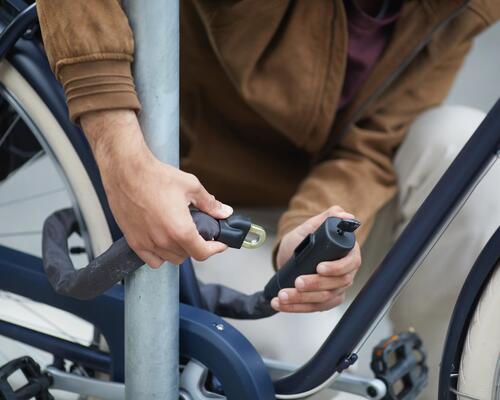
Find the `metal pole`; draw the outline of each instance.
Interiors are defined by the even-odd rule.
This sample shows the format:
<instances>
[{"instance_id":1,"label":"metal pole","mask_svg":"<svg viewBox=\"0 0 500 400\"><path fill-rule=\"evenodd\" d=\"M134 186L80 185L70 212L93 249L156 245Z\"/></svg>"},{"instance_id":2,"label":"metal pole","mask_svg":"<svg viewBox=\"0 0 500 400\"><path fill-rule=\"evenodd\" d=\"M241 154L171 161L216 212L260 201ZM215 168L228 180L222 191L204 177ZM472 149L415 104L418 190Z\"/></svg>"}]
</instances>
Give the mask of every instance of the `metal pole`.
<instances>
[{"instance_id":1,"label":"metal pole","mask_svg":"<svg viewBox=\"0 0 500 400\"><path fill-rule=\"evenodd\" d=\"M127 400L152 399L171 400L178 399L179 313L178 270L176 266L167 263L158 270L152 270L145 265L125 282L125 376ZM143 108L140 118L140 124L149 147L160 160L171 165L178 166L179 161L179 0L124 0L124 7L134 33L135 43L134 75L137 89Z\"/></svg>"}]
</instances>

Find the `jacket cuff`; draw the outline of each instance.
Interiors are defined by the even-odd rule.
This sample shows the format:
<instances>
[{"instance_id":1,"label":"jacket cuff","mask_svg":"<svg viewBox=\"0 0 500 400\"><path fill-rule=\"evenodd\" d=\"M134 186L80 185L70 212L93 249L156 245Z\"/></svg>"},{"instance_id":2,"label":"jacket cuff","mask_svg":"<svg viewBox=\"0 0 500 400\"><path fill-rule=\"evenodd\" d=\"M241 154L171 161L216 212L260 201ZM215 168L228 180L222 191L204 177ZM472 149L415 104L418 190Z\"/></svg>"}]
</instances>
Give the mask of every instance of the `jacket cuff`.
<instances>
[{"instance_id":1,"label":"jacket cuff","mask_svg":"<svg viewBox=\"0 0 500 400\"><path fill-rule=\"evenodd\" d=\"M58 71L58 79L62 82L66 97L71 121L77 121L81 115L88 112L116 109L132 109L138 112L141 107L136 91L131 71L131 63L127 60L98 60L62 65Z\"/></svg>"}]
</instances>

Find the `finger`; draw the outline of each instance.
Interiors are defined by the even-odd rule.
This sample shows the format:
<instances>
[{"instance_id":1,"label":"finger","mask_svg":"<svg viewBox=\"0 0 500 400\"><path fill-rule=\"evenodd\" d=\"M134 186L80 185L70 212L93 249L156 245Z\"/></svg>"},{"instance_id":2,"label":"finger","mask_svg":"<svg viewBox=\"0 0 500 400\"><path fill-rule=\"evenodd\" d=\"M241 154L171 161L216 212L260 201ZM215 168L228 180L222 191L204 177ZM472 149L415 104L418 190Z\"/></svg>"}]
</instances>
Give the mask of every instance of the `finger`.
<instances>
[{"instance_id":1,"label":"finger","mask_svg":"<svg viewBox=\"0 0 500 400\"><path fill-rule=\"evenodd\" d=\"M162 252L167 252L171 253L176 254L185 258L189 257L185 252L183 248L176 242L176 239L172 238L173 235L167 235L166 232L162 232L162 234L153 234L151 240L152 244L151 249L154 253L163 258Z\"/></svg>"},{"instance_id":2,"label":"finger","mask_svg":"<svg viewBox=\"0 0 500 400\"><path fill-rule=\"evenodd\" d=\"M307 220L297 228L298 232L304 236L312 232L316 231L326 218L331 217L336 217L344 219L352 219L355 217L351 214L346 212L342 207L338 206L332 206L323 212Z\"/></svg>"},{"instance_id":3,"label":"finger","mask_svg":"<svg viewBox=\"0 0 500 400\"><path fill-rule=\"evenodd\" d=\"M182 207L176 211L169 223L168 232L170 237L182 250L182 254L186 254L191 257L199 261L203 261L212 255L223 251L228 247L224 244L216 241L207 241L203 239L199 233L187 207Z\"/></svg>"},{"instance_id":4,"label":"finger","mask_svg":"<svg viewBox=\"0 0 500 400\"><path fill-rule=\"evenodd\" d=\"M152 268L159 268L163 263L163 259L158 256L155 254L149 251L141 250L143 251L136 251L136 253L145 263L146 264Z\"/></svg>"},{"instance_id":5,"label":"finger","mask_svg":"<svg viewBox=\"0 0 500 400\"><path fill-rule=\"evenodd\" d=\"M270 304L272 308L276 311L280 311L280 303L278 297L274 297L271 301Z\"/></svg>"},{"instance_id":6,"label":"finger","mask_svg":"<svg viewBox=\"0 0 500 400\"><path fill-rule=\"evenodd\" d=\"M328 210L310 218L296 228L300 235L305 236L310 233L316 231L329 215L328 216ZM339 207L335 205L335 209L338 213L344 211Z\"/></svg>"},{"instance_id":7,"label":"finger","mask_svg":"<svg viewBox=\"0 0 500 400\"><path fill-rule=\"evenodd\" d=\"M279 298L274 298L271 303L272 307L277 311L294 313L307 313L321 311L325 311L333 308L341 304L345 299L345 294L340 294L329 302L321 303L290 304L281 304L278 299Z\"/></svg>"},{"instance_id":8,"label":"finger","mask_svg":"<svg viewBox=\"0 0 500 400\"><path fill-rule=\"evenodd\" d=\"M194 175L190 175L195 178L191 178L190 195L191 193L190 202L194 205L200 210L210 215L215 218L220 219L225 219L232 215L233 211L232 207L222 203L209 193Z\"/></svg>"},{"instance_id":9,"label":"finger","mask_svg":"<svg viewBox=\"0 0 500 400\"><path fill-rule=\"evenodd\" d=\"M319 275L323 276L341 276L347 274L356 270L360 268L361 264L361 256L359 250L359 246L356 242L355 248L350 252L343 258L335 261L323 262L318 265L316 270Z\"/></svg>"},{"instance_id":10,"label":"finger","mask_svg":"<svg viewBox=\"0 0 500 400\"><path fill-rule=\"evenodd\" d=\"M336 215L331 215L333 216L342 219L353 219L356 217L352 214L347 212L341 212Z\"/></svg>"},{"instance_id":11,"label":"finger","mask_svg":"<svg viewBox=\"0 0 500 400\"><path fill-rule=\"evenodd\" d=\"M222 252L227 249L226 245L220 242L214 241L205 241L199 234L194 223L191 223L189 228L182 236L178 242L179 245L183 248L184 252L198 261L203 261L215 254Z\"/></svg>"},{"instance_id":12,"label":"finger","mask_svg":"<svg viewBox=\"0 0 500 400\"><path fill-rule=\"evenodd\" d=\"M353 272L340 276L327 277L316 274L312 275L303 275L298 277L295 281L295 288L302 292L310 292L315 291L330 290L342 288L346 288L352 285L354 278L355 274L357 270L353 271Z\"/></svg>"},{"instance_id":13,"label":"finger","mask_svg":"<svg viewBox=\"0 0 500 400\"><path fill-rule=\"evenodd\" d=\"M290 288L286 289L282 289L278 294L278 297L280 304L322 303L329 302L344 291L346 289L339 289L329 290L310 292L301 292L294 288Z\"/></svg>"},{"instance_id":14,"label":"finger","mask_svg":"<svg viewBox=\"0 0 500 400\"><path fill-rule=\"evenodd\" d=\"M325 219L328 217L347 218L354 218L354 215L350 213L345 211L342 207L338 206L334 206L329 208L322 213Z\"/></svg>"},{"instance_id":15,"label":"finger","mask_svg":"<svg viewBox=\"0 0 500 400\"><path fill-rule=\"evenodd\" d=\"M176 265L178 265L182 263L189 256L183 252L180 254L176 252L166 250L156 247L152 251L164 260Z\"/></svg>"}]
</instances>

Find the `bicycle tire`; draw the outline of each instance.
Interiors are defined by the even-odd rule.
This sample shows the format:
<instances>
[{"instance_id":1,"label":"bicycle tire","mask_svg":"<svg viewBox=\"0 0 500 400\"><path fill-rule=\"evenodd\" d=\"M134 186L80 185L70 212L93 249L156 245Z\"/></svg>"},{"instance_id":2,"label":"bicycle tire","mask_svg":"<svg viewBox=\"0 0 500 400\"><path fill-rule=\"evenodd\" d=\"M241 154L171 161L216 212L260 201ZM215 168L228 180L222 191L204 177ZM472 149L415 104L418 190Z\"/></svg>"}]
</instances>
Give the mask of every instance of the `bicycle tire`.
<instances>
[{"instance_id":1,"label":"bicycle tire","mask_svg":"<svg viewBox=\"0 0 500 400\"><path fill-rule=\"evenodd\" d=\"M496 265L494 273L482 293L469 326L463 348L458 379L458 390L457 399L482 399L500 400L500 315L498 309L500 305L500 264Z\"/></svg>"}]
</instances>

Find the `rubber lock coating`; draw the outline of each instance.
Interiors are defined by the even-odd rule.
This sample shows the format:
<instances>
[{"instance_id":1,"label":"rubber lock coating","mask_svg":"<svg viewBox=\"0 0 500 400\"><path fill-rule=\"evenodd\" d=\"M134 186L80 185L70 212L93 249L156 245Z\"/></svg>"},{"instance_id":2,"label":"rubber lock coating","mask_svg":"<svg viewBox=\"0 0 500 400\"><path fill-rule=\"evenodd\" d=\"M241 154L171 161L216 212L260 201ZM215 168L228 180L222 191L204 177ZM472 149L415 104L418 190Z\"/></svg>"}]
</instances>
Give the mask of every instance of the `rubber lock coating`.
<instances>
[{"instance_id":1,"label":"rubber lock coating","mask_svg":"<svg viewBox=\"0 0 500 400\"><path fill-rule=\"evenodd\" d=\"M116 241L102 254L90 261L86 267L76 270L69 255L68 238L74 232L78 232L78 226L76 218L72 209L64 209L53 213L44 223L42 241L43 266L50 282L57 293L82 300L94 298L110 288L143 265L144 263L129 246L124 237ZM219 240L231 247L240 248L251 226L251 221L247 218L234 215L225 220L218 221L210 216L194 209L191 213L196 226L202 237L206 240Z\"/></svg>"},{"instance_id":2,"label":"rubber lock coating","mask_svg":"<svg viewBox=\"0 0 500 400\"><path fill-rule=\"evenodd\" d=\"M344 231L339 228L345 225L345 221L335 217L329 217L323 223L314 233L310 234L298 245L290 259L277 272L267 284L264 290L264 296L268 301L277 296L280 289L294 287L296 278L302 275L315 274L316 270L318 264L325 261L332 261L343 258L351 251L355 244L356 240L354 232ZM357 225L352 227L353 230L359 226L359 222L356 221Z\"/></svg>"},{"instance_id":3,"label":"rubber lock coating","mask_svg":"<svg viewBox=\"0 0 500 400\"><path fill-rule=\"evenodd\" d=\"M218 220L198 210L192 209L190 212L200 234L205 240L216 240L223 243L232 248L238 249L242 247L244 241L251 227L251 220L247 217L239 215L231 215L228 219Z\"/></svg>"}]
</instances>

